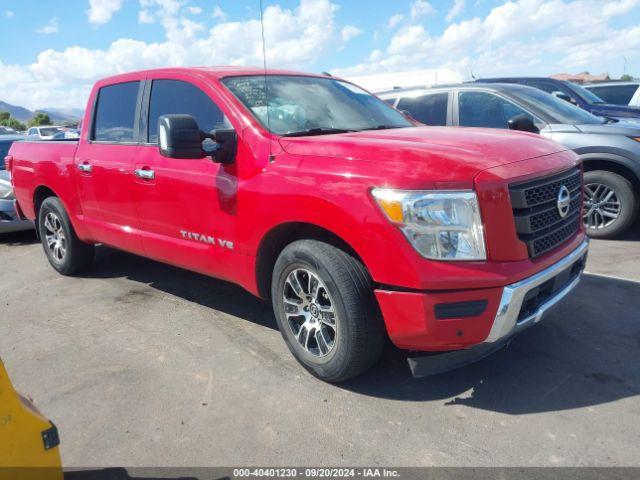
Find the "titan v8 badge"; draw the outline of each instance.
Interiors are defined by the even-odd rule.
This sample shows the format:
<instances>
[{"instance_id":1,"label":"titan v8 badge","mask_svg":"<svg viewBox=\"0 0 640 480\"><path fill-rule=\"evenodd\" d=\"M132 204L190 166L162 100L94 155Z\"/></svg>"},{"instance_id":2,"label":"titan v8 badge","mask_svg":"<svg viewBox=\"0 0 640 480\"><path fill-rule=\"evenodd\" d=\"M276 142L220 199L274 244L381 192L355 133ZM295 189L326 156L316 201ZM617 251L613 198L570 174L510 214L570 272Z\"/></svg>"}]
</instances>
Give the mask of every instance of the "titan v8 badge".
<instances>
[{"instance_id":1,"label":"titan v8 badge","mask_svg":"<svg viewBox=\"0 0 640 480\"><path fill-rule=\"evenodd\" d=\"M233 242L219 238L194 232L190 232L185 230L179 230L182 238L221 247L233 250L234 246Z\"/></svg>"}]
</instances>

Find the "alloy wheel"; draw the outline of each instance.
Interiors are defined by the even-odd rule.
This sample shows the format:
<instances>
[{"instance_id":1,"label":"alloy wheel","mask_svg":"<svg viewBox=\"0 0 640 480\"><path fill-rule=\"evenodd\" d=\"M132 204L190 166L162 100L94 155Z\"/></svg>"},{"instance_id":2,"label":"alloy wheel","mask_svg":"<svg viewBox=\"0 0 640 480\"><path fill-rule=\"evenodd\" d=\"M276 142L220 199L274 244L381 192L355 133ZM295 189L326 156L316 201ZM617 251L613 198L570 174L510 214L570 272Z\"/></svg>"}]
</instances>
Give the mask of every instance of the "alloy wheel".
<instances>
[{"instance_id":1,"label":"alloy wheel","mask_svg":"<svg viewBox=\"0 0 640 480\"><path fill-rule=\"evenodd\" d=\"M67 241L62 224L58 216L52 212L48 212L45 217L44 226L46 243L52 257L57 262L62 262L67 252Z\"/></svg>"},{"instance_id":2,"label":"alloy wheel","mask_svg":"<svg viewBox=\"0 0 640 480\"><path fill-rule=\"evenodd\" d=\"M312 355L318 357L323 357L329 354L334 348L336 343L337 323L337 317L332 299L325 285L316 274L305 268L299 268L290 272L286 277L283 294L284 307L287 323L296 340L302 348Z\"/></svg>"},{"instance_id":3,"label":"alloy wheel","mask_svg":"<svg viewBox=\"0 0 640 480\"><path fill-rule=\"evenodd\" d=\"M621 205L615 191L607 185L596 183L591 183L584 186L584 215L583 220L588 229L601 229L607 227L617 220L620 215L621 209Z\"/></svg>"}]
</instances>

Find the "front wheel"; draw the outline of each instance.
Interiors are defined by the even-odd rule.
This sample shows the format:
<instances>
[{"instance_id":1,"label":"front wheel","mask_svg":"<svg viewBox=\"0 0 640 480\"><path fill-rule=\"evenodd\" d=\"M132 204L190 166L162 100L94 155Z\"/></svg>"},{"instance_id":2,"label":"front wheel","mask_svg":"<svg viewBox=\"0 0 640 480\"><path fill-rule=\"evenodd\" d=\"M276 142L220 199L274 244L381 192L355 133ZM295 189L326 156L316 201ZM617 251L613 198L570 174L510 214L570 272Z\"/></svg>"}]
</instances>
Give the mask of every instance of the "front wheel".
<instances>
[{"instance_id":1,"label":"front wheel","mask_svg":"<svg viewBox=\"0 0 640 480\"><path fill-rule=\"evenodd\" d=\"M384 345L384 326L373 293L373 288L370 277L361 262L342 250L323 242L312 240L300 240L288 245L279 256L274 269L272 284L272 302L279 328L288 347L298 361L315 376L329 382L340 382L356 376L368 369L379 359Z\"/></svg>"},{"instance_id":2,"label":"front wheel","mask_svg":"<svg viewBox=\"0 0 640 480\"><path fill-rule=\"evenodd\" d=\"M64 275L71 275L85 269L92 263L94 254L94 246L83 242L78 238L61 201L56 197L48 197L43 201L38 214L38 222L37 226L43 247L48 260L55 270Z\"/></svg>"},{"instance_id":3,"label":"front wheel","mask_svg":"<svg viewBox=\"0 0 640 480\"><path fill-rule=\"evenodd\" d=\"M608 171L597 170L584 173L584 202L584 221L589 237L606 239L616 237L628 229L633 223L636 217L638 209L638 195L633 186L627 179L615 173Z\"/></svg>"}]
</instances>

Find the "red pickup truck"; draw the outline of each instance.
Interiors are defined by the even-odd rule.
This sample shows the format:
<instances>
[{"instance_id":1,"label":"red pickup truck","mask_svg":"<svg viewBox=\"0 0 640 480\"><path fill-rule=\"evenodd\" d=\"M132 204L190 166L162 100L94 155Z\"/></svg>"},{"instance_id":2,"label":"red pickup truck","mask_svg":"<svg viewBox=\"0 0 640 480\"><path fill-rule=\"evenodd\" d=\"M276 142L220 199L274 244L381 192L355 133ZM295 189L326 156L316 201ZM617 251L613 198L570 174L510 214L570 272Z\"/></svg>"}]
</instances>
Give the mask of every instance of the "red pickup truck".
<instances>
[{"instance_id":1,"label":"red pickup truck","mask_svg":"<svg viewBox=\"0 0 640 480\"><path fill-rule=\"evenodd\" d=\"M69 276L89 266L98 243L233 282L262 298L270 298L282 336L299 363L325 381L341 381L361 373L377 361L387 337L401 349L444 353L409 360L415 376L433 373L472 361L504 345L514 334L535 323L578 283L585 262L588 244L581 220L582 168L574 152L534 134L478 129L436 128L417 125L398 111L353 84L329 76L231 67L164 69L120 75L97 82L91 93L79 141L35 141L15 143L7 156L20 215L35 221L46 255L55 270Z\"/></svg>"}]
</instances>

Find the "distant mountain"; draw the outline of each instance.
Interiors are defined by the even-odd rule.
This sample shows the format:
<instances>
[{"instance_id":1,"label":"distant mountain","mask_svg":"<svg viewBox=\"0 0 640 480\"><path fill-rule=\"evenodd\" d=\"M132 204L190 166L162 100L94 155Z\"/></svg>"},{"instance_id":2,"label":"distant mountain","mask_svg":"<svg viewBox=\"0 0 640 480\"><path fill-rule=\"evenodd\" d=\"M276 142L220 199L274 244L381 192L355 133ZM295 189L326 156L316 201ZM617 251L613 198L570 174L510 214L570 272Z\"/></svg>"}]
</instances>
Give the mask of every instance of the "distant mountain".
<instances>
[{"instance_id":1,"label":"distant mountain","mask_svg":"<svg viewBox=\"0 0 640 480\"><path fill-rule=\"evenodd\" d=\"M34 112L22 107L16 106L0 101L0 111L8 111L12 117L22 122L26 122L34 116Z\"/></svg>"},{"instance_id":2,"label":"distant mountain","mask_svg":"<svg viewBox=\"0 0 640 480\"><path fill-rule=\"evenodd\" d=\"M84 115L84 110L77 108L44 108L36 110L47 113L50 115L58 116L61 118L68 118L72 120L77 120L81 119Z\"/></svg>"},{"instance_id":3,"label":"distant mountain","mask_svg":"<svg viewBox=\"0 0 640 480\"><path fill-rule=\"evenodd\" d=\"M35 116L37 112L47 113L54 124L61 123L78 122L82 117L83 113L83 109L67 109L51 108L39 109L34 112L23 107L12 105L2 101L0 101L0 112L4 111L8 111L12 117L22 122L26 122Z\"/></svg>"}]
</instances>

